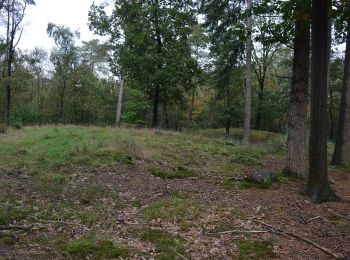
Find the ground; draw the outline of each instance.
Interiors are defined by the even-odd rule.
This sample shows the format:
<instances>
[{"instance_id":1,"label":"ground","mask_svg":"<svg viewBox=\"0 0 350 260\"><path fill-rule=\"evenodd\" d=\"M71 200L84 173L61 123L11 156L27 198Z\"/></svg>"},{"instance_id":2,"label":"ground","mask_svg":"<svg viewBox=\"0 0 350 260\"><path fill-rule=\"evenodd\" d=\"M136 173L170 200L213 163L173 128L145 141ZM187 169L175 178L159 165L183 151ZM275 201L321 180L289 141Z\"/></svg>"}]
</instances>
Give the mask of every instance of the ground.
<instances>
[{"instance_id":1,"label":"ground","mask_svg":"<svg viewBox=\"0 0 350 260\"><path fill-rule=\"evenodd\" d=\"M249 146L240 144L241 130L233 129L229 138L224 136L224 130L193 131L181 133L167 131L81 127L66 126L62 127L29 127L19 130L9 130L0 137L0 259L272 259L332 259L331 253L343 259L350 259L350 170L345 168L341 169L329 168L332 187L341 198L342 202L312 204L303 193L305 183L300 180L293 180L282 176L285 137L265 132L252 132L253 144ZM246 182L245 176L262 169L273 174L273 181L264 186ZM305 241L305 239L330 251L331 255Z\"/></svg>"}]
</instances>

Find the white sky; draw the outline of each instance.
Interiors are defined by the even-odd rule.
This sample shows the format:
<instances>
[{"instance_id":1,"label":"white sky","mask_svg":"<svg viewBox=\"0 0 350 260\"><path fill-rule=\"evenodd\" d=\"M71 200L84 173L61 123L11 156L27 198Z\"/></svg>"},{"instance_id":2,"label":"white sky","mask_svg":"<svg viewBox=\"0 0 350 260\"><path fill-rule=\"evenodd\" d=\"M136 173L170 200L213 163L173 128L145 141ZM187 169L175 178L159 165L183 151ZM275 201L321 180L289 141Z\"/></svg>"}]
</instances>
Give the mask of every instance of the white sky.
<instances>
[{"instance_id":1,"label":"white sky","mask_svg":"<svg viewBox=\"0 0 350 260\"><path fill-rule=\"evenodd\" d=\"M46 31L48 22L52 22L59 25L63 25L67 26L73 30L79 30L81 34L80 40L84 41L99 37L89 31L88 24L88 12L94 0L36 0L36 5L28 7L25 18L23 23L24 27L24 31L18 47L23 50L29 50L35 47L42 47L49 50L54 44L53 40L48 37ZM96 4L103 1L95 0Z\"/></svg>"}]
</instances>

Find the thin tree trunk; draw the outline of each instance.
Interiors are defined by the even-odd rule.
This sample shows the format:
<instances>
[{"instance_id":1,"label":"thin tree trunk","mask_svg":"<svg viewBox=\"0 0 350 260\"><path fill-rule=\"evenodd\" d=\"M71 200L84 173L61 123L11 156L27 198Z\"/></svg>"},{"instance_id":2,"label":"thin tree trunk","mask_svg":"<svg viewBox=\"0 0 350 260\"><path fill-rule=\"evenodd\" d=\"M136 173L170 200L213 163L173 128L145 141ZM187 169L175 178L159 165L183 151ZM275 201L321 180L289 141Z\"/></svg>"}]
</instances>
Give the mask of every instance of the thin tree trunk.
<instances>
[{"instance_id":1,"label":"thin tree trunk","mask_svg":"<svg viewBox=\"0 0 350 260\"><path fill-rule=\"evenodd\" d=\"M125 80L121 79L120 84L118 97L116 109L116 114L115 127L120 127L121 119L122 107L124 91L124 81Z\"/></svg>"},{"instance_id":2,"label":"thin tree trunk","mask_svg":"<svg viewBox=\"0 0 350 260\"><path fill-rule=\"evenodd\" d=\"M300 18L295 21L294 51L292 85L290 95L290 104L288 130L286 163L284 170L284 174L291 177L306 178L306 155L305 157L306 147L307 121L307 107L308 99L309 77L309 65L310 61L309 57L310 51L310 20L306 21ZM309 12L310 4L304 7L306 15Z\"/></svg>"},{"instance_id":3,"label":"thin tree trunk","mask_svg":"<svg viewBox=\"0 0 350 260\"><path fill-rule=\"evenodd\" d=\"M330 32L328 26L328 0L312 0L312 51L311 104L311 120L310 149L309 172L307 187L307 195L313 202L320 203L324 201L335 200L337 197L331 188L328 180L327 141L327 80L329 55L328 54L328 35Z\"/></svg>"},{"instance_id":4,"label":"thin tree trunk","mask_svg":"<svg viewBox=\"0 0 350 260\"><path fill-rule=\"evenodd\" d=\"M160 82L157 82L155 86L154 94L153 99L153 107L152 124L152 128L156 128L158 125L158 110L160 98ZM162 49L163 45L161 36L161 32L159 26L159 15L158 11L159 5L159 1L157 0L155 2L156 6L155 13L155 27L156 33L157 49L157 53L160 60L162 53ZM157 66L157 68L160 72L162 69L162 65L160 62Z\"/></svg>"},{"instance_id":5,"label":"thin tree trunk","mask_svg":"<svg viewBox=\"0 0 350 260\"><path fill-rule=\"evenodd\" d=\"M246 52L247 50L246 57L246 68L245 91L245 104L244 123L243 142L245 143L249 143L250 128L251 114L251 102L252 80L252 17L250 13L246 22L247 24L247 33ZM247 10L251 13L252 5L252 0L247 0Z\"/></svg>"},{"instance_id":6,"label":"thin tree trunk","mask_svg":"<svg viewBox=\"0 0 350 260\"><path fill-rule=\"evenodd\" d=\"M158 111L160 95L160 88L159 84L157 84L155 89L153 101L152 125L152 128L156 128L158 125Z\"/></svg>"},{"instance_id":7,"label":"thin tree trunk","mask_svg":"<svg viewBox=\"0 0 350 260\"><path fill-rule=\"evenodd\" d=\"M257 115L255 127L258 131L259 130L261 129L262 113L262 107L264 95L264 79L261 79L259 82L259 87L258 102Z\"/></svg>"},{"instance_id":8,"label":"thin tree trunk","mask_svg":"<svg viewBox=\"0 0 350 260\"><path fill-rule=\"evenodd\" d=\"M348 22L346 45L344 71L343 84L339 115L336 141L333 156L331 163L334 165L350 165L350 26Z\"/></svg>"}]
</instances>

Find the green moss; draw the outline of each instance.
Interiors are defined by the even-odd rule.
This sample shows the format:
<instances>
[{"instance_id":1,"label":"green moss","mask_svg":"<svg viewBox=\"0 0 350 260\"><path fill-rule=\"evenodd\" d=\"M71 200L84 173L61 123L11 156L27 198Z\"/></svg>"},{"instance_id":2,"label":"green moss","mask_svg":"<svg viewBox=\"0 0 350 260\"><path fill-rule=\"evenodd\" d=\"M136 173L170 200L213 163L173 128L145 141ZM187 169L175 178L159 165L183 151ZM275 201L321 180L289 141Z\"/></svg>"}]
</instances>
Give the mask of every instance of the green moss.
<instances>
[{"instance_id":1,"label":"green moss","mask_svg":"<svg viewBox=\"0 0 350 260\"><path fill-rule=\"evenodd\" d=\"M91 257L95 259L113 259L121 257L122 258L128 257L128 252L125 248L116 246L109 240L98 240L92 237L93 238L83 238L70 241L66 243L61 247L63 251L69 254L78 259L84 258Z\"/></svg>"},{"instance_id":2,"label":"green moss","mask_svg":"<svg viewBox=\"0 0 350 260\"><path fill-rule=\"evenodd\" d=\"M273 251L273 245L271 241L263 241L259 242L255 241L243 240L241 242L240 240L238 244L239 248L239 259L241 260L256 259L269 259L274 258L277 256L276 255Z\"/></svg>"},{"instance_id":3,"label":"green moss","mask_svg":"<svg viewBox=\"0 0 350 260\"><path fill-rule=\"evenodd\" d=\"M158 168L150 169L150 173L155 176L164 179L183 179L197 176L197 174L184 167L181 166L171 170L166 170Z\"/></svg>"},{"instance_id":4,"label":"green moss","mask_svg":"<svg viewBox=\"0 0 350 260\"><path fill-rule=\"evenodd\" d=\"M243 190L248 189L255 188L264 189L268 189L272 187L272 180L271 182L263 183L262 184L245 181L242 181L239 185L239 189Z\"/></svg>"},{"instance_id":5,"label":"green moss","mask_svg":"<svg viewBox=\"0 0 350 260\"><path fill-rule=\"evenodd\" d=\"M145 232L142 236L142 240L145 241L150 242L155 245L155 249L158 254L155 259L164 260L168 260L177 259L179 254L186 256L185 247L185 240L180 237L164 231L158 230L152 230Z\"/></svg>"}]
</instances>

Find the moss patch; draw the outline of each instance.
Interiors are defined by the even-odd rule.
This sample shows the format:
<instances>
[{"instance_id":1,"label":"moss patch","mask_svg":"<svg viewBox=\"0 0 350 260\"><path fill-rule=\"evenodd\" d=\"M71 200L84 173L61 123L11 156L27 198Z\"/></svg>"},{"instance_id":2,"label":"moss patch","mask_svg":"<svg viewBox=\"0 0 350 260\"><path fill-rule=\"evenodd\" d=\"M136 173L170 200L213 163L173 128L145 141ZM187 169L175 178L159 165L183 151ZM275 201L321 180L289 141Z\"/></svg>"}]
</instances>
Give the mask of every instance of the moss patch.
<instances>
[{"instance_id":1,"label":"moss patch","mask_svg":"<svg viewBox=\"0 0 350 260\"><path fill-rule=\"evenodd\" d=\"M158 168L150 169L150 173L155 176L164 179L183 179L197 176L197 174L184 167L180 166L182 167L178 167L171 170L166 170Z\"/></svg>"},{"instance_id":2,"label":"moss patch","mask_svg":"<svg viewBox=\"0 0 350 260\"><path fill-rule=\"evenodd\" d=\"M109 240L98 240L92 237L93 238L83 238L70 241L62 245L62 250L74 257L78 259L84 258L91 257L95 259L113 259L121 257L123 258L128 257L128 252L125 248L116 246Z\"/></svg>"},{"instance_id":3,"label":"moss patch","mask_svg":"<svg viewBox=\"0 0 350 260\"><path fill-rule=\"evenodd\" d=\"M277 256L276 255L273 251L273 245L271 241L261 241L261 242L245 240L241 240L238 244L239 248L239 259L241 260L256 259L267 259L274 258Z\"/></svg>"}]
</instances>

